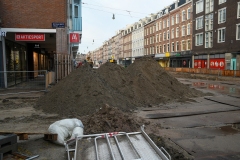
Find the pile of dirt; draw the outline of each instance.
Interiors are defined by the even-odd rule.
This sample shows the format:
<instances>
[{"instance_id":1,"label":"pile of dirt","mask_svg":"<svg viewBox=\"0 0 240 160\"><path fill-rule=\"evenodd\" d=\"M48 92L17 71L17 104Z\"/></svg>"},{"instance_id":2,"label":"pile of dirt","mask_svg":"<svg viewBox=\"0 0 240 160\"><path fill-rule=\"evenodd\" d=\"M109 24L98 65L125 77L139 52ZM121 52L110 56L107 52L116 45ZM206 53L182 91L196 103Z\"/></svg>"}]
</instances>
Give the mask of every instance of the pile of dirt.
<instances>
[{"instance_id":1,"label":"pile of dirt","mask_svg":"<svg viewBox=\"0 0 240 160\"><path fill-rule=\"evenodd\" d=\"M97 111L106 104L118 108L123 111L132 111L139 107L153 106L161 103L165 103L175 101L178 99L185 99L193 97L202 96L203 93L182 84L167 72L152 58L142 58L137 60L127 68L124 68L116 64L110 63L106 63L98 69L93 69L86 65L82 66L74 71L68 76L57 84L45 95L39 99L35 107L49 113L56 113L62 116L70 117L77 116L91 115Z\"/></svg>"},{"instance_id":2,"label":"pile of dirt","mask_svg":"<svg viewBox=\"0 0 240 160\"><path fill-rule=\"evenodd\" d=\"M134 132L139 131L141 126L145 124L145 126L150 124L151 123L139 117L135 117L133 114L129 113L122 112L119 108L113 107L107 104L101 108L97 112L90 116L87 116L81 117L83 124L88 124L84 126L84 134L95 134L100 133L119 132Z\"/></svg>"}]
</instances>

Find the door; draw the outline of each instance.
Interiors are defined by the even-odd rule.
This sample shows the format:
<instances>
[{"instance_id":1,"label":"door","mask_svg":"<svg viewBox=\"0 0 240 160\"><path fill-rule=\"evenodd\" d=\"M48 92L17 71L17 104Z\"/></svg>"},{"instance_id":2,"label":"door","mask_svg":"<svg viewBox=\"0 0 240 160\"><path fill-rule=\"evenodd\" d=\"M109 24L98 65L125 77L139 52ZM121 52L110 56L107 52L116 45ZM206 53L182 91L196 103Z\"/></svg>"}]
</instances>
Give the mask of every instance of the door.
<instances>
[{"instance_id":1,"label":"door","mask_svg":"<svg viewBox=\"0 0 240 160\"><path fill-rule=\"evenodd\" d=\"M233 70L236 70L236 58L232 58L234 59L231 59L231 68L229 69Z\"/></svg>"}]
</instances>

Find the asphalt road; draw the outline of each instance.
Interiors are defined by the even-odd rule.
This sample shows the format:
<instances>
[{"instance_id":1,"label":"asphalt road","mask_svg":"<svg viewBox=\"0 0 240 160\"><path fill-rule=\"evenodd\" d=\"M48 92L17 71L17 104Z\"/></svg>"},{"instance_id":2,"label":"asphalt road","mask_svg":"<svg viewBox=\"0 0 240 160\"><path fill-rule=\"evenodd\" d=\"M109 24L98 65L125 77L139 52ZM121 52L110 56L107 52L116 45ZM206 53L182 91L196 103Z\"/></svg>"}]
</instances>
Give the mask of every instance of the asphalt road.
<instances>
[{"instance_id":1,"label":"asphalt road","mask_svg":"<svg viewBox=\"0 0 240 160\"><path fill-rule=\"evenodd\" d=\"M160 131L160 135L167 137L173 142L179 146L195 158L193 159L209 160L213 159L236 160L240 160L240 87L239 83L231 82L199 80L195 79L187 79L179 78L179 81L189 86L200 90L204 92L209 92L214 94L213 96L203 97L195 99L195 102L180 103L164 105L164 107L150 109L146 109L140 112L140 115L159 124L164 128Z\"/></svg>"}]
</instances>

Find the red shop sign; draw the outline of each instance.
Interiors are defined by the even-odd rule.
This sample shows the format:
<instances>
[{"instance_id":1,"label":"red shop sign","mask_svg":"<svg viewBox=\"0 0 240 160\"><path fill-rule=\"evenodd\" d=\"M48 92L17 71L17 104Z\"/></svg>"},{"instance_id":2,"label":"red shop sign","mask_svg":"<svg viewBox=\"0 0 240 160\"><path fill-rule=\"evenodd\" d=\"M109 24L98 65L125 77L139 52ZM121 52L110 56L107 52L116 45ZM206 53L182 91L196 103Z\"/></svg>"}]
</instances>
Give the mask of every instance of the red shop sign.
<instances>
[{"instance_id":1,"label":"red shop sign","mask_svg":"<svg viewBox=\"0 0 240 160\"><path fill-rule=\"evenodd\" d=\"M224 70L225 68L225 59L210 59L210 68L213 69L220 69Z\"/></svg>"},{"instance_id":2,"label":"red shop sign","mask_svg":"<svg viewBox=\"0 0 240 160\"><path fill-rule=\"evenodd\" d=\"M15 36L15 40L18 41L45 41L45 34L43 33L16 33Z\"/></svg>"},{"instance_id":3,"label":"red shop sign","mask_svg":"<svg viewBox=\"0 0 240 160\"><path fill-rule=\"evenodd\" d=\"M70 43L80 43L81 35L78 33L70 33L69 36Z\"/></svg>"}]
</instances>

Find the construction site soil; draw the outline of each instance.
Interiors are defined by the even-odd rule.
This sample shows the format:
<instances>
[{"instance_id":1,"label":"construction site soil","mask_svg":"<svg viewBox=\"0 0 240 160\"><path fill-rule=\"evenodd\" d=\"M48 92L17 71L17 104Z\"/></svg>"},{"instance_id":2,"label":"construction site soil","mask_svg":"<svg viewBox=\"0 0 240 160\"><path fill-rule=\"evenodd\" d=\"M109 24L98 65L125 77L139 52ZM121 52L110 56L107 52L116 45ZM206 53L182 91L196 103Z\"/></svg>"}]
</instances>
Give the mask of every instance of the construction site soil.
<instances>
[{"instance_id":1,"label":"construction site soil","mask_svg":"<svg viewBox=\"0 0 240 160\"><path fill-rule=\"evenodd\" d=\"M153 58L144 58L138 59L132 64L126 68L112 63L106 63L96 70L86 64L75 70L68 76L51 87L48 92L37 99L29 99L29 103L17 102L16 100L16 105L12 105L13 99L2 99L4 109L20 109L18 104L25 105L26 109L30 110L28 117L23 117L18 114L21 117L6 118L0 121L1 124L24 123L36 122L38 124L47 124L44 126L49 126L54 121L66 118L78 118L83 122L84 128L84 134L89 134L111 132L117 131L132 132L139 131L141 125L145 125L151 137L159 147L164 146L174 159L188 159L187 155L179 151L174 144L170 145L170 142L156 134L150 134L155 133L162 127L147 120L139 117L135 113L138 109L149 107L160 107L164 104L175 102L184 102L188 101L192 98L208 95L197 90L189 87L181 83L175 78L161 67ZM44 113L47 115L32 113L31 105L40 113ZM47 117L48 114L53 114L54 116ZM9 108L10 105L14 107Z\"/></svg>"}]
</instances>

